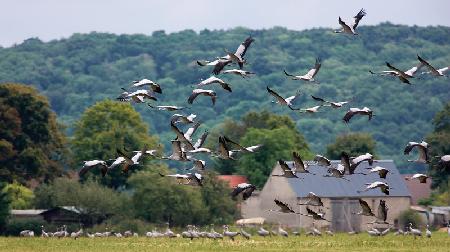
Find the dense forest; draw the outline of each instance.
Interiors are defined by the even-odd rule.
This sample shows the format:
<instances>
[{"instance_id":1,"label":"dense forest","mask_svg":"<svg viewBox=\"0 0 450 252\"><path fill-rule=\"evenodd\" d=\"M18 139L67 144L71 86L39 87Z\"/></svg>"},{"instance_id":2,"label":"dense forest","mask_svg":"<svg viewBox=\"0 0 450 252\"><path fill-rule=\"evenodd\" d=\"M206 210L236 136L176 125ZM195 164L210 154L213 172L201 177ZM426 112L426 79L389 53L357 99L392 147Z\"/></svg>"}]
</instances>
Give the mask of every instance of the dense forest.
<instances>
[{"instance_id":1,"label":"dense forest","mask_svg":"<svg viewBox=\"0 0 450 252\"><path fill-rule=\"evenodd\" d=\"M375 140L377 156L383 159L394 159L404 172L419 170L424 166L408 164L402 150L408 141L424 139L433 130L432 119L450 99L450 80L446 78L412 78L412 85L405 85L395 78L384 78L370 74L369 70L377 71L386 70L386 60L404 71L418 64L417 53L437 67L447 66L450 61L450 27L409 27L385 23L377 26L362 26L359 30L359 36L351 37L334 34L331 29L315 29L303 31L294 31L278 27L266 30L252 30L241 28L214 31L204 30L198 33L189 30L168 34L161 30L149 35L118 35L101 33L75 34L69 38L44 43L38 39L32 38L10 48L0 48L0 83L5 82L23 83L35 86L43 95L47 96L59 122L65 125L69 136L73 135L76 122L87 107L105 99L115 99L121 92L121 87L129 88L133 80L147 78L158 82L164 90L155 104L186 106L193 84L210 76L211 68L198 66L194 61L200 59L213 59L224 54L224 49L232 51L250 34L255 40L246 54L247 62L246 69L256 73L251 79L225 75L218 76L231 84L233 92L229 93L217 88L218 98L215 106L210 106L210 99L197 99L188 111L196 114L203 123L202 127L218 132L222 131L221 123L227 118L239 120L249 111L269 111L290 116L314 153L325 153L326 146L334 142L337 136L359 132L370 133ZM350 107L370 107L376 116L369 122L364 118L355 118L347 125L341 121L346 109L324 109L322 113L312 114L302 114L275 105L265 89L268 85L286 97L298 91L302 94L295 102L296 107L311 107L317 104L309 95L314 95L335 101L352 100ZM149 133L158 135L161 142L168 145L173 137L169 125L170 113L152 110L146 105L136 103L135 107L150 126ZM316 57L322 58L322 67L316 79L321 84L311 84L289 79L283 72L304 73L313 66Z\"/></svg>"}]
</instances>

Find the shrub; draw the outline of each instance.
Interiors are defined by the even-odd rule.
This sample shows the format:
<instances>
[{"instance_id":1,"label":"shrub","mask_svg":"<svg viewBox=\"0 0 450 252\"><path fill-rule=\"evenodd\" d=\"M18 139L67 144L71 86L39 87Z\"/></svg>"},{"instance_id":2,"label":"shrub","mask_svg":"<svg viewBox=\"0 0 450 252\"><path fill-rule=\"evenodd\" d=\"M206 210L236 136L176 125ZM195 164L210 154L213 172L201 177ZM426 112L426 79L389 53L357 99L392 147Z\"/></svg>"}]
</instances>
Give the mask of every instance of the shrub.
<instances>
[{"instance_id":1,"label":"shrub","mask_svg":"<svg viewBox=\"0 0 450 252\"><path fill-rule=\"evenodd\" d=\"M424 222L423 218L416 212L412 210L407 210L402 212L401 212L399 216L399 224L401 228L404 227L410 223L412 223L413 227L419 227L423 226Z\"/></svg>"},{"instance_id":2,"label":"shrub","mask_svg":"<svg viewBox=\"0 0 450 252\"><path fill-rule=\"evenodd\" d=\"M19 236L20 232L24 230L30 230L34 231L35 236L37 236L41 234L41 226L46 224L47 223L43 220L35 219L10 219L7 223L4 229L4 235L11 236Z\"/></svg>"}]
</instances>

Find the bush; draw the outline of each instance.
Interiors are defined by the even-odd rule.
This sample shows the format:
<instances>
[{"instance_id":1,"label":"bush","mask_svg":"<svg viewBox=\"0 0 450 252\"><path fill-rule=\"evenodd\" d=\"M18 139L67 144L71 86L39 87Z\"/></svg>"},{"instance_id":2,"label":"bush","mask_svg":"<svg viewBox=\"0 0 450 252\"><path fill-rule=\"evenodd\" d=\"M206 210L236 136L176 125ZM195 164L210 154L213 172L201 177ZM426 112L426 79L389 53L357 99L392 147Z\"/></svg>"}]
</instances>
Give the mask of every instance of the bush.
<instances>
[{"instance_id":1,"label":"bush","mask_svg":"<svg viewBox=\"0 0 450 252\"><path fill-rule=\"evenodd\" d=\"M4 235L11 236L19 236L20 232L24 230L30 230L34 231L35 236L37 236L41 234L41 227L42 225L46 226L47 223L43 220L35 219L10 219L7 223L4 229Z\"/></svg>"},{"instance_id":2,"label":"bush","mask_svg":"<svg viewBox=\"0 0 450 252\"><path fill-rule=\"evenodd\" d=\"M28 188L16 182L10 184L8 184L3 190L9 195L11 200L11 204L10 205L11 209L27 209L31 208L33 204L34 196L33 191L32 191Z\"/></svg>"},{"instance_id":3,"label":"bush","mask_svg":"<svg viewBox=\"0 0 450 252\"><path fill-rule=\"evenodd\" d=\"M79 183L78 181L66 178L56 178L52 184L44 184L37 188L36 193L35 205L40 208L50 208L56 206L74 206L81 211L84 217L83 222L86 226L100 223L112 216L117 215L127 215L130 207L129 201L126 196L110 188L101 185L91 180L86 181L84 184Z\"/></svg>"},{"instance_id":4,"label":"bush","mask_svg":"<svg viewBox=\"0 0 450 252\"><path fill-rule=\"evenodd\" d=\"M4 186L4 184L2 183L0 183L0 233L3 231L5 224L10 212L10 202L9 195L3 190Z\"/></svg>"},{"instance_id":5,"label":"bush","mask_svg":"<svg viewBox=\"0 0 450 252\"><path fill-rule=\"evenodd\" d=\"M412 223L413 227L422 227L424 223L423 220L423 218L416 212L412 210L407 210L402 212L401 212L399 216L399 226L402 228Z\"/></svg>"}]
</instances>

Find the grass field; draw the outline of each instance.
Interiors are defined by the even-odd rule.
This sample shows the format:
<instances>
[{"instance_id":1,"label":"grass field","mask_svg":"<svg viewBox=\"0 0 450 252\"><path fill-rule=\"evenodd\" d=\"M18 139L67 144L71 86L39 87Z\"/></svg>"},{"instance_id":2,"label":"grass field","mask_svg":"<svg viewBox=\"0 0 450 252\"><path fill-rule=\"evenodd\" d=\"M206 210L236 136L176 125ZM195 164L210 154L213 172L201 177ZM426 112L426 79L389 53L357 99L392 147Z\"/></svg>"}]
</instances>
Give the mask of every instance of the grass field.
<instances>
[{"instance_id":1,"label":"grass field","mask_svg":"<svg viewBox=\"0 0 450 252\"><path fill-rule=\"evenodd\" d=\"M256 237L249 241L245 240L240 237L233 241L227 239L221 240L213 240L203 239L191 241L183 238L147 238L143 237L135 238L81 238L76 240L68 238L62 239L53 238L47 239L38 237L32 238L0 238L0 251L16 252L17 251L31 251L35 252L46 251L106 251L111 252L134 251L243 251L364 251L364 252L375 251L450 251L450 237L445 233L434 233L432 239L424 238L419 238L415 239L410 236L395 236L391 234L384 237L371 237L366 234L362 234L351 236L344 234L339 234L332 237L308 237L304 236L287 238L279 237L264 238Z\"/></svg>"}]
</instances>

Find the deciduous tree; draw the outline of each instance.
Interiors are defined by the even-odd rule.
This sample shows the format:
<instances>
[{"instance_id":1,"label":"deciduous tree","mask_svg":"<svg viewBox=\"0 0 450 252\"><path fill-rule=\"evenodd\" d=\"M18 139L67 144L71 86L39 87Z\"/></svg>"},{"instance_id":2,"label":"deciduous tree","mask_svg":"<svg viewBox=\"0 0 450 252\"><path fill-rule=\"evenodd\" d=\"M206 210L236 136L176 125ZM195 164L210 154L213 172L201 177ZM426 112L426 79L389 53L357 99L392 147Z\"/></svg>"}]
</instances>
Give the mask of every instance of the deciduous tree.
<instances>
[{"instance_id":1,"label":"deciduous tree","mask_svg":"<svg viewBox=\"0 0 450 252\"><path fill-rule=\"evenodd\" d=\"M23 184L31 179L37 179L43 181L48 181L62 174L63 170L63 166L67 161L68 153L66 147L66 139L61 130L61 126L57 123L55 113L50 109L49 104L46 98L38 93L36 89L29 86L17 84L0 84L0 91L0 138L0 180L10 182L17 181Z\"/></svg>"},{"instance_id":2,"label":"deciduous tree","mask_svg":"<svg viewBox=\"0 0 450 252\"><path fill-rule=\"evenodd\" d=\"M130 104L117 102L109 100L105 100L95 104L87 109L76 124L73 138L71 142L75 162L77 166L81 168L84 160L91 160L95 159L104 160L115 159L117 156L117 149L124 151L124 149L131 151L140 150L145 146L149 148L158 148L158 142L157 137L149 135L148 125L143 122L140 115ZM126 185L126 180L130 174L122 174L120 168L117 168L104 178L100 178L98 169L86 175L90 177L92 173L104 184L114 188ZM143 165L135 167L128 172L131 174L137 169L142 169ZM128 152L130 156L135 154Z\"/></svg>"}]
</instances>

